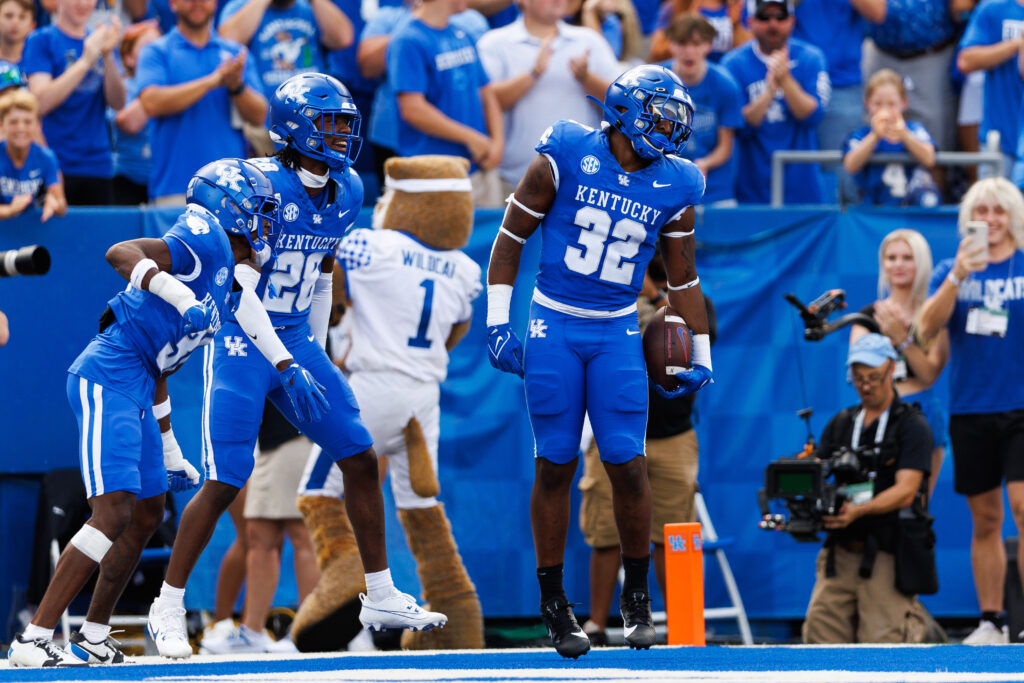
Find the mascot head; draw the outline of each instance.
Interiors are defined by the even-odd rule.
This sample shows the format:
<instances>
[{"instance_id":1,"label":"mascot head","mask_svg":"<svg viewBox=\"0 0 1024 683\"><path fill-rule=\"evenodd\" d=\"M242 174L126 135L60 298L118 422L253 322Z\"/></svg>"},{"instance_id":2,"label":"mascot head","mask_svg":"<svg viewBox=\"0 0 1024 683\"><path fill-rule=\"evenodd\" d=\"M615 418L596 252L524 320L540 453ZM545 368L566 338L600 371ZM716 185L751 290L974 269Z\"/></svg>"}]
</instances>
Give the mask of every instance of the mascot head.
<instances>
[{"instance_id":1,"label":"mascot head","mask_svg":"<svg viewBox=\"0 0 1024 683\"><path fill-rule=\"evenodd\" d=\"M410 157L392 157L385 164L386 177L384 191L374 208L373 225L374 229L393 229L409 233L428 246L441 250L460 249L467 244L472 230L474 211L470 181L468 177L469 162L466 158L441 155L423 155Z\"/></svg>"}]
</instances>

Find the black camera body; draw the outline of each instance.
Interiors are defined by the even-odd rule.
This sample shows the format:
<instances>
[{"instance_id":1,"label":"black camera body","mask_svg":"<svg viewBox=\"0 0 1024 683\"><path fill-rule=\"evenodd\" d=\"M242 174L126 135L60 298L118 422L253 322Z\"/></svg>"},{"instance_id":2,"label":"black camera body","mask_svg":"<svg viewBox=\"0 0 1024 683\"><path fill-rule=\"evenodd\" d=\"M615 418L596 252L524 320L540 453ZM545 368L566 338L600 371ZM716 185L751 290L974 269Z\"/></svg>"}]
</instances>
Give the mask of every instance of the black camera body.
<instances>
[{"instance_id":1,"label":"black camera body","mask_svg":"<svg viewBox=\"0 0 1024 683\"><path fill-rule=\"evenodd\" d=\"M871 444L857 449L842 447L825 459L809 457L799 458L784 457L769 464L765 471L765 486L759 493L762 517L759 525L761 529L786 531L800 542L819 542L818 532L824 529L822 517L837 514L848 497L847 485L873 481L877 470L877 445ZM770 512L770 502L774 500L783 501L790 516Z\"/></svg>"}]
</instances>

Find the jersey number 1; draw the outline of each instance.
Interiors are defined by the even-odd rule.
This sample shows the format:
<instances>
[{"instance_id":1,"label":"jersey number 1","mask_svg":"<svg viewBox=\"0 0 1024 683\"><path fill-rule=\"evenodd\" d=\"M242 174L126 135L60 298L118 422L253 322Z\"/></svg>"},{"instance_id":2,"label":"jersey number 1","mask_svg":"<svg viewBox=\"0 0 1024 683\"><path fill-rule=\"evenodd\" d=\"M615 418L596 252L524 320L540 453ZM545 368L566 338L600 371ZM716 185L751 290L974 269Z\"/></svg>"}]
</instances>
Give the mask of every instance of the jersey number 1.
<instances>
[{"instance_id":1,"label":"jersey number 1","mask_svg":"<svg viewBox=\"0 0 1024 683\"><path fill-rule=\"evenodd\" d=\"M422 281L419 285L425 289L423 306L418 327L416 336L408 338L408 345L417 348L430 348L432 342L426 337L431 315L435 284L433 280L428 278Z\"/></svg>"},{"instance_id":2,"label":"jersey number 1","mask_svg":"<svg viewBox=\"0 0 1024 683\"><path fill-rule=\"evenodd\" d=\"M582 229L578 238L579 247L568 245L564 258L565 265L572 271L584 275L592 275L601 265L600 279L611 283L629 285L633 278L635 262L622 262L635 256L647 235L646 227L639 222L623 217L612 226L611 218L607 212L590 206L585 206L577 211L574 223ZM609 234L617 240L604 246Z\"/></svg>"}]
</instances>

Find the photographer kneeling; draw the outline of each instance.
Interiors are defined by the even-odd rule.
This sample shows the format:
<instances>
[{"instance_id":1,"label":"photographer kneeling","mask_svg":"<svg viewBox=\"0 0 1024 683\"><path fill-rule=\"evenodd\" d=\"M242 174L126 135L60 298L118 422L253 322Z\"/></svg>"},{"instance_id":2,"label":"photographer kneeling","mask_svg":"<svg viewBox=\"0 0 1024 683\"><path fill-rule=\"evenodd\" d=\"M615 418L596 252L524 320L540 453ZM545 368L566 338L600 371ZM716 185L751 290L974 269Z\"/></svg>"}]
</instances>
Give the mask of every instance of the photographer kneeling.
<instances>
[{"instance_id":1,"label":"photographer kneeling","mask_svg":"<svg viewBox=\"0 0 1024 683\"><path fill-rule=\"evenodd\" d=\"M924 524L924 534L931 538L924 501L933 441L929 425L918 409L899 400L893 385L893 369L897 354L888 338L874 333L864 335L851 344L847 363L861 404L844 410L831 419L822 436L816 456L825 460L845 448L859 455L862 483L846 485L846 500L838 514L822 518L829 535L817 559L816 581L802 630L805 643L917 643L925 639L924 613L915 596L897 588L918 585L923 577L915 575L897 576L897 555L908 558L905 535L900 533L901 509L917 513L911 518ZM934 563L930 545L922 554L909 547L909 558L920 560L923 553L926 578L934 581Z\"/></svg>"}]
</instances>

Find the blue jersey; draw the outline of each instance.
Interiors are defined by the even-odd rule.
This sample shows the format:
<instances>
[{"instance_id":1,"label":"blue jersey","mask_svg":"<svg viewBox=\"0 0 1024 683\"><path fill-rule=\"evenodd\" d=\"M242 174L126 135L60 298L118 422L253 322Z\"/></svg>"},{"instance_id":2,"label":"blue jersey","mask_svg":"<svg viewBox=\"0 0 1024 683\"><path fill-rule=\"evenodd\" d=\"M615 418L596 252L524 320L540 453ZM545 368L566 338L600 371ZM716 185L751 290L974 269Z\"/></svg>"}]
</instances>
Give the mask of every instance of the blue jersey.
<instances>
[{"instance_id":1,"label":"blue jersey","mask_svg":"<svg viewBox=\"0 0 1024 683\"><path fill-rule=\"evenodd\" d=\"M248 160L267 175L281 201L281 228L274 245L277 256L276 263L264 265L257 291L275 326L289 326L303 323L307 320L315 283L321 272L320 266L325 257L333 256L339 242L358 215L363 199L363 184L357 173L351 168L340 174L332 173L327 187L314 198L309 195L295 171L281 166L275 158L257 158ZM333 201L328 204L333 189Z\"/></svg>"},{"instance_id":2,"label":"blue jersey","mask_svg":"<svg viewBox=\"0 0 1024 683\"><path fill-rule=\"evenodd\" d=\"M44 193L46 188L58 182L58 163L55 154L49 149L32 142L25 163L19 168L15 166L7 151L7 140L0 141L0 199L3 203L10 204L16 195L29 194L38 199Z\"/></svg>"},{"instance_id":3,"label":"blue jersey","mask_svg":"<svg viewBox=\"0 0 1024 683\"><path fill-rule=\"evenodd\" d=\"M923 168L918 164L907 164L894 163L885 165L877 164L866 164L854 177L864 203L878 205L902 205L907 203L908 191L911 179L918 168ZM844 155L852 150L872 129L866 124L849 134L842 145ZM921 123L914 121L905 121L908 131L919 140L934 145L934 141ZM891 142L880 139L875 149L875 153L906 153L906 149L902 142Z\"/></svg>"},{"instance_id":4,"label":"blue jersey","mask_svg":"<svg viewBox=\"0 0 1024 683\"><path fill-rule=\"evenodd\" d=\"M107 112L112 141L114 175L124 177L142 186L148 186L152 171L152 159L150 139L151 122L146 124L137 134L130 134L117 127L115 121L118 111L108 108ZM137 99L139 90L137 80L133 77L124 78L126 90L126 102L130 103Z\"/></svg>"},{"instance_id":5,"label":"blue jersey","mask_svg":"<svg viewBox=\"0 0 1024 683\"><path fill-rule=\"evenodd\" d=\"M796 8L796 21L793 33L794 37L816 46L824 53L832 86L841 87L856 85L862 82L860 63L866 21L853 7L849 0L817 0L813 2L800 2Z\"/></svg>"},{"instance_id":6,"label":"blue jersey","mask_svg":"<svg viewBox=\"0 0 1024 683\"><path fill-rule=\"evenodd\" d=\"M414 18L395 32L387 50L388 80L396 93L420 93L431 104L448 117L487 136L487 131L482 101L478 90L488 83L488 78L479 59L473 38L464 30L451 23L443 29L434 28ZM466 145L429 135L406 124L400 126L398 133L399 150L406 156L426 154L446 154L470 158Z\"/></svg>"},{"instance_id":7,"label":"blue jersey","mask_svg":"<svg viewBox=\"0 0 1024 683\"><path fill-rule=\"evenodd\" d=\"M103 89L103 58L101 58L61 104L42 117L43 133L60 161L62 171L66 174L99 177L112 177L112 159L108 135L105 125L105 99ZM83 52L84 39L67 36L55 24L33 31L26 40L21 67L28 77L35 73L45 73L56 79L80 58Z\"/></svg>"},{"instance_id":8,"label":"blue jersey","mask_svg":"<svg viewBox=\"0 0 1024 683\"><path fill-rule=\"evenodd\" d=\"M269 99L280 84L296 74L313 71L324 72L324 60L320 45L320 30L308 0L295 0L282 9L273 3L264 12L262 19L248 46L261 78L265 96ZM249 0L230 0L225 6L220 16L221 24L243 8Z\"/></svg>"},{"instance_id":9,"label":"blue jersey","mask_svg":"<svg viewBox=\"0 0 1024 683\"><path fill-rule=\"evenodd\" d=\"M760 125L755 127L747 125L740 129L737 136L738 175L736 189L737 199L741 202L767 203L769 199L772 154L777 150L817 150L817 126L824 116L831 90L823 54L818 48L793 38L788 43L790 59L790 72L803 90L817 100L818 106L812 114L801 120L793 115L786 103L782 89L778 89ZM758 48L756 39L726 54L722 62L739 84L745 105L755 100L766 88L766 55ZM815 164L788 164L785 173L785 202L790 203L820 203L824 200L820 168Z\"/></svg>"},{"instance_id":10,"label":"blue jersey","mask_svg":"<svg viewBox=\"0 0 1024 683\"><path fill-rule=\"evenodd\" d=\"M185 334L183 317L173 306L147 291L137 289L130 285L107 303L117 320L95 339L70 367L69 372L126 394L143 410L152 405L156 378L173 371L183 364L194 350L210 342L224 318L237 304L237 297L232 296L234 258L228 237L215 218L205 211L191 209L182 214L162 239L170 250L173 276L191 289L197 300L214 311L212 326L204 331ZM139 382L135 373L131 373L132 364L121 361L125 356L133 356L140 360L148 375L145 381ZM122 374L122 370L129 374L130 380Z\"/></svg>"},{"instance_id":11,"label":"blue jersey","mask_svg":"<svg viewBox=\"0 0 1024 683\"><path fill-rule=\"evenodd\" d=\"M985 72L983 104L979 138L984 141L989 130L1000 131L1000 146L1004 154L1015 156L1018 136L1018 120L1021 100L1024 95L1024 83L1018 70L1017 54ZM983 0L972 13L966 30L960 43L960 49L976 46L991 45L1004 41L1018 39L1024 26L1024 7L1016 0Z\"/></svg>"},{"instance_id":12,"label":"blue jersey","mask_svg":"<svg viewBox=\"0 0 1024 683\"><path fill-rule=\"evenodd\" d=\"M742 113L742 102L739 86L729 72L720 65L709 63L703 80L696 84L686 84L694 107L692 134L686 145L680 153L685 159L696 160L708 156L718 144L718 133L720 126L736 131L745 125ZM704 205L723 200L735 199L736 155L732 154L725 163L709 171L706 181L707 185L703 200ZM663 64L671 70L673 61L669 60Z\"/></svg>"},{"instance_id":13,"label":"blue jersey","mask_svg":"<svg viewBox=\"0 0 1024 683\"><path fill-rule=\"evenodd\" d=\"M564 119L547 130L535 149L549 159L555 178L556 198L541 224L543 244L537 288L542 305L561 304L585 310L614 311L634 306L660 230L667 223L679 217L686 208L700 203L704 190L704 177L693 163L676 156L663 156L639 171L628 173L623 170L610 150L607 133Z\"/></svg>"}]
</instances>

